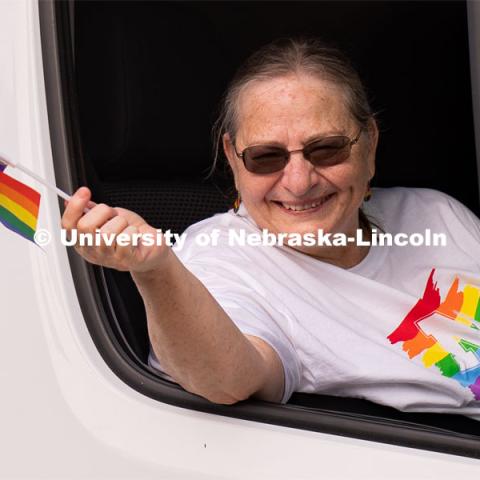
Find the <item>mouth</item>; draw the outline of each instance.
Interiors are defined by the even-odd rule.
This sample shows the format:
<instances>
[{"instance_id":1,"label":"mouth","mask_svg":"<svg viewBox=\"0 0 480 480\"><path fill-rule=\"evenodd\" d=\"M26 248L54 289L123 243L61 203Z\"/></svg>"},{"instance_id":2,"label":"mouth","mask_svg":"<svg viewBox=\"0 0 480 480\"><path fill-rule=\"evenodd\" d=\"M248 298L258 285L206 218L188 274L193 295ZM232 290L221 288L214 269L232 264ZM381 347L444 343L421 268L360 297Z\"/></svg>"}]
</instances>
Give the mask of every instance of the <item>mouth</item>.
<instances>
[{"instance_id":1,"label":"mouth","mask_svg":"<svg viewBox=\"0 0 480 480\"><path fill-rule=\"evenodd\" d=\"M274 201L274 203L287 212L291 214L295 214L310 213L317 211L325 207L326 204L331 201L336 194L336 192L324 196L316 199L310 200L303 202L298 202L292 203L288 202Z\"/></svg>"}]
</instances>

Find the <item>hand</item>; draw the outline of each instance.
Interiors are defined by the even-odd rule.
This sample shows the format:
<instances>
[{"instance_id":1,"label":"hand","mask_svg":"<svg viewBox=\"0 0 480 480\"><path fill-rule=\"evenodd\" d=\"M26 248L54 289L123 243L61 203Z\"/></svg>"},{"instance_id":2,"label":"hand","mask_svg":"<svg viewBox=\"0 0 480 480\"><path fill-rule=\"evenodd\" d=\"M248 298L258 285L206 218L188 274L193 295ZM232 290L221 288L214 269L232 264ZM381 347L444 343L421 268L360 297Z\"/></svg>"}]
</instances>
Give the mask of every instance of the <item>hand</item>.
<instances>
[{"instance_id":1,"label":"hand","mask_svg":"<svg viewBox=\"0 0 480 480\"><path fill-rule=\"evenodd\" d=\"M92 246L81 246L77 244L74 248L80 255L91 263L104 266L122 271L141 272L146 272L154 270L162 265L170 252L169 246L163 244L148 246L143 245L140 238L136 247L132 245L133 235L149 233L156 240L157 230L146 223L144 219L134 212L121 208L114 208L104 204L96 204L90 200L91 196L90 190L85 187L80 187L66 204L66 208L62 218L62 227L71 235L73 229L77 229L77 234L88 233L94 237L97 229L102 233L117 236L121 233L129 236L131 241L125 246L119 245L115 240L110 247L102 240L101 244ZM86 208L90 209L87 213L83 213Z\"/></svg>"}]
</instances>

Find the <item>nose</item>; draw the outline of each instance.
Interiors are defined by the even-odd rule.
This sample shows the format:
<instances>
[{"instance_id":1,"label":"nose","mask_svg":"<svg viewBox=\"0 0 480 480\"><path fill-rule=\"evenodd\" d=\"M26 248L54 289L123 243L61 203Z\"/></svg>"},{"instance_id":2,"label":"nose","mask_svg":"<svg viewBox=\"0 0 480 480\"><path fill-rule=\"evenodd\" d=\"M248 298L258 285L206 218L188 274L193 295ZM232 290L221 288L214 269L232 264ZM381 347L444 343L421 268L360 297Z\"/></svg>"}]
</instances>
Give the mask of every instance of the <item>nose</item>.
<instances>
[{"instance_id":1,"label":"nose","mask_svg":"<svg viewBox=\"0 0 480 480\"><path fill-rule=\"evenodd\" d=\"M301 151L296 151L292 153L291 152L289 161L283 170L282 185L296 197L300 197L308 193L315 184L317 182L315 168L312 163L305 159Z\"/></svg>"}]
</instances>

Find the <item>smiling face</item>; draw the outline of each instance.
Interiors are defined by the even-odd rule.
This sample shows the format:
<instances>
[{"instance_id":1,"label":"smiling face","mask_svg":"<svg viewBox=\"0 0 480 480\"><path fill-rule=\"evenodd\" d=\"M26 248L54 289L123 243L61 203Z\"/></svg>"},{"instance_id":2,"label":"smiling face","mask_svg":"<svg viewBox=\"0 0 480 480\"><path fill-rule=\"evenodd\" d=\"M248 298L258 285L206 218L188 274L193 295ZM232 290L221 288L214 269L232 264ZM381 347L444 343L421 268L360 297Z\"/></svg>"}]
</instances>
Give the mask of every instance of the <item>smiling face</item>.
<instances>
[{"instance_id":1,"label":"smiling face","mask_svg":"<svg viewBox=\"0 0 480 480\"><path fill-rule=\"evenodd\" d=\"M352 146L350 157L340 164L326 167L316 167L304 158L302 152L291 153L289 162L282 171L269 174L254 174L246 170L242 160L236 155L227 133L224 137L224 149L234 174L236 187L248 212L259 227L268 229L272 233L316 233L318 229L333 233L340 232L351 234L358 226L358 215L368 184L374 173L374 158L378 133L373 119L369 131L363 131L357 144ZM306 75L290 75L269 80L254 82L247 86L240 95L238 107L238 129L235 141L236 150L240 153L247 147L262 144L282 146L289 150L300 150L310 141L326 136L343 135L353 139L361 129L348 110L344 90L331 83ZM298 247L301 251L315 255L315 247Z\"/></svg>"}]
</instances>

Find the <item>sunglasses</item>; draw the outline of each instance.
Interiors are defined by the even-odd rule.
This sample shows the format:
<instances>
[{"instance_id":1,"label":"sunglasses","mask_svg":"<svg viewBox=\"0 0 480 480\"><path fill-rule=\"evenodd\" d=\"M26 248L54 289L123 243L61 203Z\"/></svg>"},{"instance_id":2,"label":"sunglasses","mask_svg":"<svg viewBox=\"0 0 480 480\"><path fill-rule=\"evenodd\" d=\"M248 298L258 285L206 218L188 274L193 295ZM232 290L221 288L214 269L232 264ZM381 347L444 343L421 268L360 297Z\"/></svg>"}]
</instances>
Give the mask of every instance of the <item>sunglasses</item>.
<instances>
[{"instance_id":1,"label":"sunglasses","mask_svg":"<svg viewBox=\"0 0 480 480\"><path fill-rule=\"evenodd\" d=\"M292 153L301 152L305 158L315 166L322 167L326 167L340 164L349 158L352 146L357 143L363 130L361 128L356 137L352 139L346 136L331 136L316 140L305 145L303 149L293 150L290 151L283 147L268 145L258 145L247 147L240 153L235 150L236 155L243 160L246 169L250 172L256 174L268 174L281 171L285 167L289 160Z\"/></svg>"}]
</instances>

